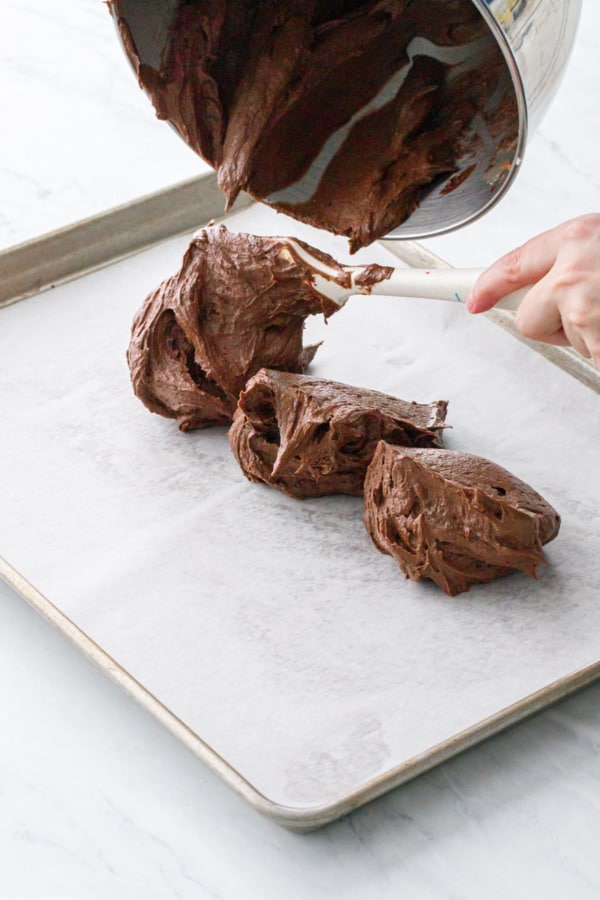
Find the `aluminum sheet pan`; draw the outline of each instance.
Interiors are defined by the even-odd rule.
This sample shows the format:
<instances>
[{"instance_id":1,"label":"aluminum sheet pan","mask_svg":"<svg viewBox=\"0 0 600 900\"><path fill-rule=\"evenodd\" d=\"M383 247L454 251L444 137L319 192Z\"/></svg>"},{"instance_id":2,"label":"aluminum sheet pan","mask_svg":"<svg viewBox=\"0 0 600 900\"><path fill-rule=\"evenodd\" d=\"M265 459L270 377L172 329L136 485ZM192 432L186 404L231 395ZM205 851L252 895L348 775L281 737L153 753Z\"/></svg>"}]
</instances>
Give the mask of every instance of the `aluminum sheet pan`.
<instances>
[{"instance_id":1,"label":"aluminum sheet pan","mask_svg":"<svg viewBox=\"0 0 600 900\"><path fill-rule=\"evenodd\" d=\"M312 372L421 401L449 399L447 446L491 457L540 490L563 515L563 526L537 582L515 575L450 600L432 585L407 582L391 559L376 552L363 528L361 499L336 497L299 502L244 480L230 452L224 428L181 435L172 422L149 414L132 395L125 360L131 317L146 293L177 267L187 240L177 239L0 311L0 454L3 477L0 510L0 574L257 808L292 829L307 830L331 820L600 675L600 497L598 396L484 318L469 317L460 306L431 301L355 298L327 324L311 320L307 337L324 340ZM231 229L294 233L343 258L343 243L282 219L267 209L253 207L230 218ZM380 246L360 254L359 261L393 261Z\"/></svg>"}]
</instances>

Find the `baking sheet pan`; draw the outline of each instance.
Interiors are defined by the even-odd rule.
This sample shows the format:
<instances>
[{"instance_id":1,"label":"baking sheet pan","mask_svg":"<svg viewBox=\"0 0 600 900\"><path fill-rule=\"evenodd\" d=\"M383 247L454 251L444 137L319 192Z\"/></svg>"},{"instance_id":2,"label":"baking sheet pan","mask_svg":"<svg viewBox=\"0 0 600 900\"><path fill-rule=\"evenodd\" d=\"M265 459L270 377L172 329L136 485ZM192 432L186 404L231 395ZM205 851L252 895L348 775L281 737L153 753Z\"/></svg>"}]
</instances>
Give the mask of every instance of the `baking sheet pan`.
<instances>
[{"instance_id":1,"label":"baking sheet pan","mask_svg":"<svg viewBox=\"0 0 600 900\"><path fill-rule=\"evenodd\" d=\"M314 374L382 390L411 400L449 399L449 447L487 455L531 483L562 512L563 526L537 582L515 575L450 600L431 585L406 582L392 560L377 553L364 531L360 499L336 497L300 502L245 481L231 455L223 428L182 435L172 422L149 414L131 394L124 356L131 318L147 291L177 268L188 238L173 240L0 312L0 410L3 483L0 510L0 574L248 800L284 825L301 830L320 826L600 675L600 564L597 553L600 530L599 424L597 395L484 319L469 317L461 307L437 302L356 298L328 324L311 320L306 337L325 340L313 367ZM255 206L229 218L231 229L294 233L343 258L345 245ZM357 257L389 264L391 255L380 246Z\"/></svg>"}]
</instances>

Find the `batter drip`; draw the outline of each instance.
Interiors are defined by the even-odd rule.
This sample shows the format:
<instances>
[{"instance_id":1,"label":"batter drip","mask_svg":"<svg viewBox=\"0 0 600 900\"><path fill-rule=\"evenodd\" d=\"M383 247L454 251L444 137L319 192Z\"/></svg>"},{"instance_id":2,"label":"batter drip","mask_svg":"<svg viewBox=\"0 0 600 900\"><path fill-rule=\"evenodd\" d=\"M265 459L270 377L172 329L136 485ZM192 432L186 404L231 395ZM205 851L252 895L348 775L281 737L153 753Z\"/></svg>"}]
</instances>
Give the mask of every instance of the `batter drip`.
<instances>
[{"instance_id":1,"label":"batter drip","mask_svg":"<svg viewBox=\"0 0 600 900\"><path fill-rule=\"evenodd\" d=\"M352 249L365 245L399 225L418 205L424 190L457 171L459 159L473 153L482 128L503 160L516 141L516 108L502 53L471 0L256 0L195 0L179 3L159 69L141 60L127 25L125 4L112 0L123 41L140 83L148 93L159 117L170 121L189 145L217 170L229 206L242 189L301 220L348 237Z\"/></svg>"}]
</instances>

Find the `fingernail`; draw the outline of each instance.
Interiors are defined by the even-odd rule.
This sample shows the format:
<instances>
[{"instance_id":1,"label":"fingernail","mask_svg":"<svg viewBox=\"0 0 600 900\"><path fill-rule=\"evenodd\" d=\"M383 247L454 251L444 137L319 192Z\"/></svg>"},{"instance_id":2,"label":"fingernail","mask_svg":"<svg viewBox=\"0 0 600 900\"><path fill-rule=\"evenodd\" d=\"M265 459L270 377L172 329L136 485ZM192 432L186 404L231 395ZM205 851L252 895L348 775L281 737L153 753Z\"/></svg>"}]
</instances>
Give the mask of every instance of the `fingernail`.
<instances>
[{"instance_id":1,"label":"fingernail","mask_svg":"<svg viewBox=\"0 0 600 900\"><path fill-rule=\"evenodd\" d=\"M475 303L472 296L470 294L466 302L466 307L469 312L474 312L475 310Z\"/></svg>"}]
</instances>

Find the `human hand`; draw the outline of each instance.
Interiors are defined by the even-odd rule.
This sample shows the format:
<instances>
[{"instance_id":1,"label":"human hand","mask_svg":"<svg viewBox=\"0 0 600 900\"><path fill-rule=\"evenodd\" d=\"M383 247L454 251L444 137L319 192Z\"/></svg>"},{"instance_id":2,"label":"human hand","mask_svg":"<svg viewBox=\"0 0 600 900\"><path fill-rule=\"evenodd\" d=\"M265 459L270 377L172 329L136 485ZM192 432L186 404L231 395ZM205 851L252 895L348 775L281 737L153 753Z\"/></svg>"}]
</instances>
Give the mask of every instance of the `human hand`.
<instances>
[{"instance_id":1,"label":"human hand","mask_svg":"<svg viewBox=\"0 0 600 900\"><path fill-rule=\"evenodd\" d=\"M537 236L500 259L484 272L477 281L467 303L469 311L477 313L491 309L504 295L532 284L516 314L516 325L524 336L539 341L562 346L571 345L600 369L600 214L590 214L573 219Z\"/></svg>"}]
</instances>

